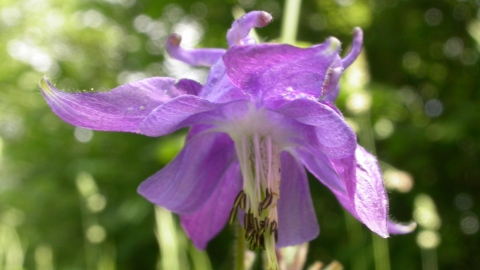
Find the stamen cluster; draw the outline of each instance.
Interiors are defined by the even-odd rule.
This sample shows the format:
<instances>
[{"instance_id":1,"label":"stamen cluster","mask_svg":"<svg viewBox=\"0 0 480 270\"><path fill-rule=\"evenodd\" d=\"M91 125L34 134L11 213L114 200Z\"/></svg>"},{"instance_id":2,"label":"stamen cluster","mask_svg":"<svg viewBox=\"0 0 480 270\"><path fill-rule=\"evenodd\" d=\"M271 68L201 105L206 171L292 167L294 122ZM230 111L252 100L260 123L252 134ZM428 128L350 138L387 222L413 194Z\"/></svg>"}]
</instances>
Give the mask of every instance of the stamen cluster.
<instances>
[{"instance_id":1,"label":"stamen cluster","mask_svg":"<svg viewBox=\"0 0 480 270\"><path fill-rule=\"evenodd\" d=\"M249 249L254 251L257 247L265 250L265 239L264 234L269 232L269 235L274 237L276 244L278 241L278 224L276 220L270 220L267 213L263 220L259 217L255 217L251 210L244 214L245 239L250 242ZM231 225L234 222L238 207L245 210L247 197L246 193L242 190L240 191L235 200L234 205L231 212L229 222ZM271 205L273 201L273 196L272 192L267 189L265 191L265 199L259 203L258 210L261 216L263 211Z\"/></svg>"}]
</instances>

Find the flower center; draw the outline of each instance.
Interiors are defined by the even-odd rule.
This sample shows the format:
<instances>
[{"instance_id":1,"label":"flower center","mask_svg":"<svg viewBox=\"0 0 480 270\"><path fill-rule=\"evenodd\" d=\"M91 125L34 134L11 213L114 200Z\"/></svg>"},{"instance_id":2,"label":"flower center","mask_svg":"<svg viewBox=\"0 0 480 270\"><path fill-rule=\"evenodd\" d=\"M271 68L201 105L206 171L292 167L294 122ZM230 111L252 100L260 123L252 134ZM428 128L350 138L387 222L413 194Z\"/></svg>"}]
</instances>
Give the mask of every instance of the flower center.
<instances>
[{"instance_id":1,"label":"flower center","mask_svg":"<svg viewBox=\"0 0 480 270\"><path fill-rule=\"evenodd\" d=\"M269 265L268 269L279 269L275 249L275 244L278 240L278 222L277 203L280 198L281 168L280 152L289 144L288 140L292 135L292 131L284 122L283 116L268 111L261 108L256 108L253 103L245 103L236 105L229 110L236 113L229 120L216 123L219 132L227 132L234 142L237 155L240 164L243 181L243 188L236 197L230 216L229 222L232 224L236 216L239 207L245 211L243 219L246 240L250 241L249 246L252 251L257 248L265 249Z\"/></svg>"},{"instance_id":2,"label":"flower center","mask_svg":"<svg viewBox=\"0 0 480 270\"><path fill-rule=\"evenodd\" d=\"M276 262L275 249L275 244L278 240L278 225L277 202L280 197L280 185L281 181L280 156L279 148L273 141L271 136L254 133L249 135L245 134L240 140L235 142L236 150L240 163L243 179L243 189L237 196L230 217L230 223L234 222L238 207L245 210L244 220L245 236L246 240L250 242L249 248L252 250L260 248L267 250L267 255L271 262Z\"/></svg>"}]
</instances>

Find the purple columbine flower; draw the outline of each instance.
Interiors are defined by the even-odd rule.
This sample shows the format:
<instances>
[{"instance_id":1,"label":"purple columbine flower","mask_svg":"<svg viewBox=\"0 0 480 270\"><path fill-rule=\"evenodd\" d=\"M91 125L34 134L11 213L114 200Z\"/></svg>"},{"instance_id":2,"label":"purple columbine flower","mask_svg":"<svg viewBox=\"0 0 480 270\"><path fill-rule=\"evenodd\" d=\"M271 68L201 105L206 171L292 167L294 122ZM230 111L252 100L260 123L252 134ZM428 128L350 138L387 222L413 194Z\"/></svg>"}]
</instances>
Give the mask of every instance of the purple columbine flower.
<instances>
[{"instance_id":1,"label":"purple columbine flower","mask_svg":"<svg viewBox=\"0 0 480 270\"><path fill-rule=\"evenodd\" d=\"M252 28L266 26L272 19L267 12L253 11L235 21L227 34L229 49L185 49L180 46L181 37L173 33L167 40L167 49L171 56L192 65L212 66L205 86L188 79L177 80L165 77L154 77L123 85L107 92L67 93L58 90L44 78L41 82L42 93L54 112L65 121L75 126L105 131L132 132L154 137L165 135L184 127L190 127L184 148L168 165L142 183L137 191L147 199L180 215L182 226L196 247L202 249L227 223L239 216L252 249L259 247L266 249L271 267L276 268L275 248L303 243L317 237L319 230L308 186L305 167L321 182L331 190L345 209L374 232L383 237L410 232L416 226L396 224L388 220L388 200L379 167L375 158L357 143L355 134L345 121L341 113L332 103L338 94L340 75L357 57L361 50L363 35L361 29L355 27L352 49L344 59L339 56L340 42L332 36L324 43L306 49L283 44L257 44L248 34Z\"/></svg>"}]
</instances>

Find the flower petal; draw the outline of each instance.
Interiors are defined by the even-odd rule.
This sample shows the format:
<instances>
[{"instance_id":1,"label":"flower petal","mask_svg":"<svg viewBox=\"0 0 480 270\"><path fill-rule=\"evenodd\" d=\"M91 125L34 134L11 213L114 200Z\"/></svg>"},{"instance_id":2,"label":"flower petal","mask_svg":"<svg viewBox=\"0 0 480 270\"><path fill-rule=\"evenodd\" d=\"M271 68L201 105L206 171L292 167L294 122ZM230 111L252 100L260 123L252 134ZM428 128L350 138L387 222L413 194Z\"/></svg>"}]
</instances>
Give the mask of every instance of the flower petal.
<instances>
[{"instance_id":1,"label":"flower petal","mask_svg":"<svg viewBox=\"0 0 480 270\"><path fill-rule=\"evenodd\" d=\"M242 180L238 161L230 166L228 170L223 175L216 189L204 205L195 213L186 215L181 215L181 224L188 236L196 247L200 249L205 249L208 242L221 231L227 222L236 196L242 188Z\"/></svg>"},{"instance_id":2,"label":"flower petal","mask_svg":"<svg viewBox=\"0 0 480 270\"><path fill-rule=\"evenodd\" d=\"M263 99L276 98L286 95L290 92L297 92L317 99L322 93L322 89L330 73L329 68L336 62L341 62L338 52L340 42L334 38L329 38L325 43L305 49L283 44L266 44L246 46L237 46L231 47L223 57L228 75L233 83L245 91L255 96ZM336 85L337 78L331 78L330 84ZM338 63L334 66L342 66Z\"/></svg>"},{"instance_id":3,"label":"flower petal","mask_svg":"<svg viewBox=\"0 0 480 270\"><path fill-rule=\"evenodd\" d=\"M340 86L338 83L337 86L334 88L332 90L322 97L322 101L323 100L331 102L335 102L339 94Z\"/></svg>"},{"instance_id":4,"label":"flower petal","mask_svg":"<svg viewBox=\"0 0 480 270\"><path fill-rule=\"evenodd\" d=\"M330 189L342 206L356 218L360 220L357 215L353 204L353 195L349 197L348 195L345 176L336 171L341 171L345 172L347 170L343 169L339 170L338 163L336 167L326 155L314 147L305 142L299 142L296 151L302 162L309 171L311 173L325 186Z\"/></svg>"},{"instance_id":5,"label":"flower petal","mask_svg":"<svg viewBox=\"0 0 480 270\"><path fill-rule=\"evenodd\" d=\"M138 191L140 194L153 203L179 214L190 214L198 211L211 196L227 169L236 159L235 151L233 141L224 133L216 133L203 132L191 138L179 154L167 165L161 170L140 184ZM199 131L204 130L201 127Z\"/></svg>"},{"instance_id":6,"label":"flower petal","mask_svg":"<svg viewBox=\"0 0 480 270\"><path fill-rule=\"evenodd\" d=\"M254 39L248 36L251 29L255 27L261 28L267 25L272 21L272 17L269 13L262 11L253 11L249 12L233 22L231 27L227 33L227 40L229 45L231 46L239 44L254 44L256 43Z\"/></svg>"},{"instance_id":7,"label":"flower petal","mask_svg":"<svg viewBox=\"0 0 480 270\"><path fill-rule=\"evenodd\" d=\"M228 102L233 100L248 99L249 97L239 88L231 82L229 78L226 74L225 66L223 60L219 60L210 70L210 72L204 87L199 94L199 97L203 98L212 102L218 102L223 103Z\"/></svg>"},{"instance_id":8,"label":"flower petal","mask_svg":"<svg viewBox=\"0 0 480 270\"><path fill-rule=\"evenodd\" d=\"M123 85L106 92L87 92L71 93L63 92L57 89L49 82L44 77L40 84L42 93L54 112L65 121L76 126L98 130L109 131L117 131L142 133L139 127L144 120L158 107L164 104L186 102L182 100L175 102L176 99L184 97L192 99L199 99L195 96L200 90L202 85L190 80L181 80L176 83L174 79L163 77L154 77ZM175 107L171 105L166 107Z\"/></svg>"},{"instance_id":9,"label":"flower petal","mask_svg":"<svg viewBox=\"0 0 480 270\"><path fill-rule=\"evenodd\" d=\"M305 166L320 182L331 190L346 194L346 188L344 182L340 178L335 169L330 161L327 156L311 147L306 148L302 147L298 147L296 151L300 159Z\"/></svg>"},{"instance_id":10,"label":"flower petal","mask_svg":"<svg viewBox=\"0 0 480 270\"><path fill-rule=\"evenodd\" d=\"M356 151L355 158L351 157L337 160L330 160L324 155L313 147L308 148L304 146L296 149L303 163L311 173L332 191L341 205L357 219L368 227L372 231L383 237L388 237L387 224L388 200L384 186L380 170L375 158L359 145ZM396 228L392 224L392 230Z\"/></svg>"},{"instance_id":11,"label":"flower petal","mask_svg":"<svg viewBox=\"0 0 480 270\"><path fill-rule=\"evenodd\" d=\"M388 232L391 234L406 234L411 232L416 229L417 225L415 222L405 223L406 224L398 223L394 222L390 220L388 220L387 224Z\"/></svg>"},{"instance_id":12,"label":"flower petal","mask_svg":"<svg viewBox=\"0 0 480 270\"><path fill-rule=\"evenodd\" d=\"M346 57L342 59L342 64L344 68L345 69L349 67L356 59L359 55L361 51L363 42L363 32L360 27L355 27L353 30L354 37L353 38L353 42L351 50Z\"/></svg>"},{"instance_id":13,"label":"flower petal","mask_svg":"<svg viewBox=\"0 0 480 270\"><path fill-rule=\"evenodd\" d=\"M334 194L338 201L342 206L346 210L353 216L361 222L356 212L352 202L347 193L347 188L344 182L336 171L332 164L325 155L318 151L312 148L308 150L304 148L297 148L296 151L305 166L311 174L312 174Z\"/></svg>"},{"instance_id":14,"label":"flower petal","mask_svg":"<svg viewBox=\"0 0 480 270\"><path fill-rule=\"evenodd\" d=\"M281 176L282 182L280 188L280 198L278 201L278 240L277 247L282 247L300 244L311 240L317 237L320 230L317 222L316 215L311 198L309 189L307 176L304 167L288 152L281 153Z\"/></svg>"},{"instance_id":15,"label":"flower petal","mask_svg":"<svg viewBox=\"0 0 480 270\"><path fill-rule=\"evenodd\" d=\"M384 185L382 175L379 166L375 157L369 153L362 147L358 146L355 155L357 161L356 178L357 182L354 200L355 211L362 222L370 229L382 237L388 237L387 223L388 207L388 199Z\"/></svg>"},{"instance_id":16,"label":"flower petal","mask_svg":"<svg viewBox=\"0 0 480 270\"><path fill-rule=\"evenodd\" d=\"M149 136L156 137L165 135L187 126L206 123L214 114L212 111L224 104L219 104L213 103L193 95L185 95L176 98L169 102L161 105L151 112L140 124L137 132Z\"/></svg>"},{"instance_id":17,"label":"flower petal","mask_svg":"<svg viewBox=\"0 0 480 270\"><path fill-rule=\"evenodd\" d=\"M350 156L354 154L357 144L356 139L356 135L345 121L343 117L328 105L321 101L319 102L308 99L297 99L289 102L285 102L279 106L272 104L269 109L273 111L292 118L301 123L315 127L315 132L318 143L318 148L330 158L338 159Z\"/></svg>"},{"instance_id":18,"label":"flower petal","mask_svg":"<svg viewBox=\"0 0 480 270\"><path fill-rule=\"evenodd\" d=\"M166 47L167 51L171 57L178 60L194 66L213 66L222 56L226 51L225 49L213 49L209 48L203 49L185 49L180 46L181 38L180 34L171 34L167 39Z\"/></svg>"}]
</instances>

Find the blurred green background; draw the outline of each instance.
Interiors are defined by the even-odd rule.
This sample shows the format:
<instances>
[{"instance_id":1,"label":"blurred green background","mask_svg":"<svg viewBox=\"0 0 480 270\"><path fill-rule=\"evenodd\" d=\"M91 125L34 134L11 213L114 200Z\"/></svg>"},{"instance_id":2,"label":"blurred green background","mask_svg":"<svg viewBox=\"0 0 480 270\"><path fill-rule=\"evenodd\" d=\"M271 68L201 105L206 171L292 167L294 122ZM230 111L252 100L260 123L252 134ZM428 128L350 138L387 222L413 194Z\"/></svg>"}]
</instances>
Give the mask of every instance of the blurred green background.
<instances>
[{"instance_id":1,"label":"blurred green background","mask_svg":"<svg viewBox=\"0 0 480 270\"><path fill-rule=\"evenodd\" d=\"M61 89L109 89L127 82L153 76L186 77L204 82L208 69L190 67L165 55L164 45L167 35L172 32L181 33L184 47L227 47L225 35L235 15L242 10L264 10L273 14L274 20L268 27L256 31L267 42L279 39L285 2L277 0L206 0L158 1L134 0L0 0L0 269L168 269L166 260L177 258L184 263L179 269L206 269L209 263L205 253L196 252L178 227L178 220L160 209L155 213L154 207L135 192L138 184L168 163L181 147L185 130L158 139L132 134L94 132L65 124L53 114L40 94L38 82L45 74ZM353 26L361 26L365 33L364 54L342 79L342 91L337 104L357 132L360 142L371 150L375 149L384 170L386 184L389 191L391 216L400 221L416 220L420 225L414 233L404 236L392 236L380 251L370 231L346 214L327 189L312 178L310 184L322 234L310 244L307 263L338 261L347 269L430 269L480 269L479 197L480 189L480 0L303 0L297 38L303 45L323 42L328 35L341 39L345 52L351 43ZM212 269L230 269L234 229L228 227L208 245L207 250ZM381 256L386 266L376 265L373 254L388 251L391 257Z\"/></svg>"}]
</instances>

